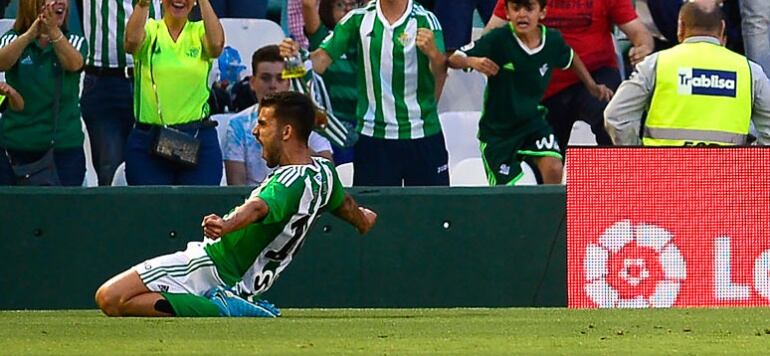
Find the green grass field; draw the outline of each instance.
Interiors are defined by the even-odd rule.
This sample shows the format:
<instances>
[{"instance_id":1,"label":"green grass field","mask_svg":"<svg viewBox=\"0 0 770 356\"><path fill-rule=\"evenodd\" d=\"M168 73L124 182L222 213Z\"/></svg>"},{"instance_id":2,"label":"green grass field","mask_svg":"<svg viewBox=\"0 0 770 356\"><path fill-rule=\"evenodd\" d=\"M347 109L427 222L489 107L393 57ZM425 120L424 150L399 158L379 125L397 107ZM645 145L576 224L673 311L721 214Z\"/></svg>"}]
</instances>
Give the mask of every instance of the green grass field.
<instances>
[{"instance_id":1,"label":"green grass field","mask_svg":"<svg viewBox=\"0 0 770 356\"><path fill-rule=\"evenodd\" d=\"M770 309L575 310L559 309L286 309L280 319L236 319L212 318L192 319L106 318L96 311L44 311L0 312L0 355L34 354L284 354L303 353L331 354L348 353L383 354L447 353L466 354L492 353L561 354L707 354L722 353L766 354L770 348Z\"/></svg>"}]
</instances>

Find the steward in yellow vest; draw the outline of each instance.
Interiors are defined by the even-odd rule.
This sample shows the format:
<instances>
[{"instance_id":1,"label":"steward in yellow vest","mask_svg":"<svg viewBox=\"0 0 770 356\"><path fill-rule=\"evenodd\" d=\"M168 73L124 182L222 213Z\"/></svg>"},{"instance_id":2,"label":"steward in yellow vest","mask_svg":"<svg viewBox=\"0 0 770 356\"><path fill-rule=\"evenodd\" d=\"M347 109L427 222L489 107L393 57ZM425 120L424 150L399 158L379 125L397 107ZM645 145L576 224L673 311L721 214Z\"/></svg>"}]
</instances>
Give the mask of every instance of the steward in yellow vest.
<instances>
[{"instance_id":1,"label":"steward in yellow vest","mask_svg":"<svg viewBox=\"0 0 770 356\"><path fill-rule=\"evenodd\" d=\"M605 126L614 143L620 145L669 146L709 146L742 145L747 143L752 120L757 131L758 144L770 144L770 83L760 67L743 56L721 46L724 29L721 10L715 0L693 0L682 6L679 16L679 38L682 43L672 48L649 56L636 67L636 71L630 79L623 82L605 110ZM648 114L646 120L642 126L642 117L645 110Z\"/></svg>"},{"instance_id":2,"label":"steward in yellow vest","mask_svg":"<svg viewBox=\"0 0 770 356\"><path fill-rule=\"evenodd\" d=\"M642 141L644 146L675 146L738 145L745 144L749 131L751 112L751 71L746 58L721 46L707 42L686 42L658 54L656 84L644 129Z\"/></svg>"}]
</instances>

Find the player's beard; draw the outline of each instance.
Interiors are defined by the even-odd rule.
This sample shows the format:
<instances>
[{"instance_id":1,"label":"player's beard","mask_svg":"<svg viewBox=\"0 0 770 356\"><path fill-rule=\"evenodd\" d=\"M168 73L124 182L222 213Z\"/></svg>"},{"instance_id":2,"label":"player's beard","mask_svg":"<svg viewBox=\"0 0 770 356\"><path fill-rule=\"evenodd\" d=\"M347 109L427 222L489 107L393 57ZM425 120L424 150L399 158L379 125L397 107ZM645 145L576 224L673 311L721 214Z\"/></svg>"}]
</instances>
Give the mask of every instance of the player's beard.
<instances>
[{"instance_id":1,"label":"player's beard","mask_svg":"<svg viewBox=\"0 0 770 356\"><path fill-rule=\"evenodd\" d=\"M278 166L280 162L280 142L270 141L272 142L266 142L263 146L263 158L265 161L268 168L274 168Z\"/></svg>"}]
</instances>

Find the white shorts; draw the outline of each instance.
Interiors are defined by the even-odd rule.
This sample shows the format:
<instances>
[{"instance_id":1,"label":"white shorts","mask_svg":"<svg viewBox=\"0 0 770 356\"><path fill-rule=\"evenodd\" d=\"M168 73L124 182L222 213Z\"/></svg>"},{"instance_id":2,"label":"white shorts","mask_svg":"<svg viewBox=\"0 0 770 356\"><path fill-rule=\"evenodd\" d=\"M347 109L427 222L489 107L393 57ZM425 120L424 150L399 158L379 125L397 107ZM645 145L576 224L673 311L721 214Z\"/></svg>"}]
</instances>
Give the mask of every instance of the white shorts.
<instances>
[{"instance_id":1,"label":"white shorts","mask_svg":"<svg viewBox=\"0 0 770 356\"><path fill-rule=\"evenodd\" d=\"M206 292L217 286L224 286L225 284L220 278L213 262L203 248L205 244L201 242L189 242L186 250L149 259L133 267L147 288L154 292L187 293L204 296Z\"/></svg>"}]
</instances>

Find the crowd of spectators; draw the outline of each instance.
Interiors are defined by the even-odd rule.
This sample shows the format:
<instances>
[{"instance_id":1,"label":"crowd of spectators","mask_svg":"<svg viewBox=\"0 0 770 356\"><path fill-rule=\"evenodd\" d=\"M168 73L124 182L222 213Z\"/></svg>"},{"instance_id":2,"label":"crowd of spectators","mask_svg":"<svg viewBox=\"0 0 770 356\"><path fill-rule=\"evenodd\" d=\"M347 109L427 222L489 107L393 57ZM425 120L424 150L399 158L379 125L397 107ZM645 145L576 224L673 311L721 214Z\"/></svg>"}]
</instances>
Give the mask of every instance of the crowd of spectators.
<instances>
[{"instance_id":1,"label":"crowd of spectators","mask_svg":"<svg viewBox=\"0 0 770 356\"><path fill-rule=\"evenodd\" d=\"M559 183L554 164L543 165L538 152L553 131L549 156L561 159L576 121L586 121L600 146L614 144L604 125L608 98L647 56L679 44L680 0L284 0L286 39L278 46L268 46L242 56L252 57L251 73L242 80L241 106L224 128L226 137L221 148L210 102L209 71L226 44L220 18L266 18L268 0L120 0L117 7L104 1L73 1L63 0L18 1L13 29L0 36L0 71L5 72L6 83L0 83L0 185L30 184L28 176L52 170L61 185L82 185L86 168L81 117L88 132L92 162L100 185L110 185L119 166L124 163L128 185L219 185L224 174L229 185L257 185L269 174L252 131L258 114L259 100L267 94L291 89L282 73L287 59L302 58L322 78L333 114L356 136L353 147L335 147L318 132L310 138L311 150L340 164L354 164L354 186L449 185L448 157L437 109L446 76L449 58L455 57L455 66L477 70L489 77L488 93L468 93L486 98L481 125L484 139L507 139L514 135L532 142L506 146L510 152L484 156L489 143L482 140L482 153L491 183L505 184L502 174L522 160L531 163L541 183ZM710 0L718 4L726 25L719 43L746 56L770 74L770 2L763 0ZM528 112L547 121L542 137L522 132L506 134L489 128L489 112L506 108L486 101L502 87L521 95L522 89L535 96ZM522 73L528 65L516 62L536 57L550 38L562 38L570 60L549 59L550 66ZM548 83L541 90L530 81L510 90L501 78L524 78L536 73ZM66 20L70 11L80 11L83 36L69 29ZM544 25L541 35L524 36L527 16L537 16L534 26ZM472 43L472 28L480 22L486 25L481 40ZM584 63L588 76L566 69ZM486 34L511 42L490 45ZM0 18L10 1L0 0ZM628 49L618 46L617 38L628 40ZM492 168L486 159L495 156Z\"/></svg>"}]
</instances>

